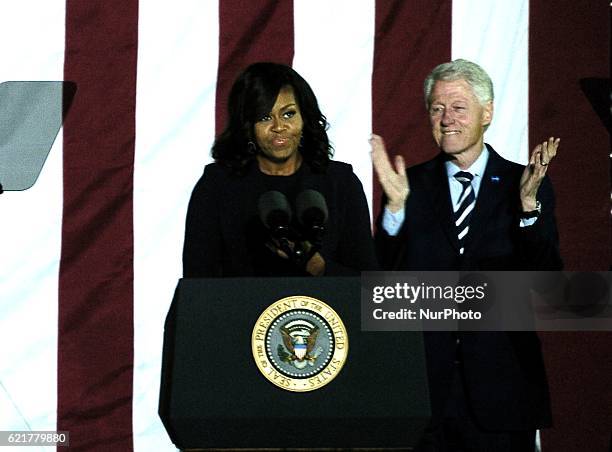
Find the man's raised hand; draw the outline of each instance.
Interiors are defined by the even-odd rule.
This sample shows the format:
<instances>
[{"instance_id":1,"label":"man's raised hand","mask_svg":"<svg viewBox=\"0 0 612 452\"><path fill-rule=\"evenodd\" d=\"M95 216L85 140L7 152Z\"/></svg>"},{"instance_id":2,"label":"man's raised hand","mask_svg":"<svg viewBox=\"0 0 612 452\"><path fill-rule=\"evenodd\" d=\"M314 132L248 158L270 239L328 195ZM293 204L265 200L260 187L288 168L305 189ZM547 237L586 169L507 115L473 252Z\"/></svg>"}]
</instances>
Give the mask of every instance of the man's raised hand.
<instances>
[{"instance_id":1,"label":"man's raised hand","mask_svg":"<svg viewBox=\"0 0 612 452\"><path fill-rule=\"evenodd\" d=\"M533 150L528 164L523 172L520 183L520 197L523 211L528 212L536 209L537 193L542 181L544 178L549 164L556 155L558 147L560 142L560 138L551 137L546 141L537 145Z\"/></svg>"},{"instance_id":2,"label":"man's raised hand","mask_svg":"<svg viewBox=\"0 0 612 452\"><path fill-rule=\"evenodd\" d=\"M406 173L404 158L400 155L395 156L394 161L394 166L392 165L386 150L382 137L373 134L369 140L371 147L371 157L375 171L387 198L387 203L386 207L392 212L396 212L403 208L410 192L409 183Z\"/></svg>"}]
</instances>

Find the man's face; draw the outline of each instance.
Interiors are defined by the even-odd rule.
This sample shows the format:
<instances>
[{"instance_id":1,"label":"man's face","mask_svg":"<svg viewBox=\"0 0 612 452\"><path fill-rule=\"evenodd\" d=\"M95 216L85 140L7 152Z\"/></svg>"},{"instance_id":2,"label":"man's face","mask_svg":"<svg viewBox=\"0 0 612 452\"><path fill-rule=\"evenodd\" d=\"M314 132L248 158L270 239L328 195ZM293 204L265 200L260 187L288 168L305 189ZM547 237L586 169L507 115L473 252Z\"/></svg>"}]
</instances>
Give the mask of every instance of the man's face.
<instances>
[{"instance_id":1,"label":"man's face","mask_svg":"<svg viewBox=\"0 0 612 452\"><path fill-rule=\"evenodd\" d=\"M464 79L453 81L436 81L432 90L429 114L433 137L439 148L448 155L457 158L476 158L481 152L483 145L483 138L485 127L492 121L493 108L492 101L482 106L476 97L470 85Z\"/></svg>"}]
</instances>

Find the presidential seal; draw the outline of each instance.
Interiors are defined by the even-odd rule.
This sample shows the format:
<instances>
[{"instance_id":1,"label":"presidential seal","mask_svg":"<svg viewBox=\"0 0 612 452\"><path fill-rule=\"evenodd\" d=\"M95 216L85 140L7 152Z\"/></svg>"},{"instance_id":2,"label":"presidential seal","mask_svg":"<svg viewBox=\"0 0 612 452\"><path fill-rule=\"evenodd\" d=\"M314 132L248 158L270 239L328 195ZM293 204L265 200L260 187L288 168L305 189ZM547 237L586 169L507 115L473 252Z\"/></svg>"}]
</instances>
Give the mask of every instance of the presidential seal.
<instances>
[{"instance_id":1,"label":"presidential seal","mask_svg":"<svg viewBox=\"0 0 612 452\"><path fill-rule=\"evenodd\" d=\"M260 316L255 325L252 335L252 350L256 365L264 376L275 385L288 391L303 392L315 390L329 383L338 375L346 360L348 349L348 339L346 329L338 314L329 306L320 300L306 296L291 296L279 300L267 308Z\"/></svg>"}]
</instances>

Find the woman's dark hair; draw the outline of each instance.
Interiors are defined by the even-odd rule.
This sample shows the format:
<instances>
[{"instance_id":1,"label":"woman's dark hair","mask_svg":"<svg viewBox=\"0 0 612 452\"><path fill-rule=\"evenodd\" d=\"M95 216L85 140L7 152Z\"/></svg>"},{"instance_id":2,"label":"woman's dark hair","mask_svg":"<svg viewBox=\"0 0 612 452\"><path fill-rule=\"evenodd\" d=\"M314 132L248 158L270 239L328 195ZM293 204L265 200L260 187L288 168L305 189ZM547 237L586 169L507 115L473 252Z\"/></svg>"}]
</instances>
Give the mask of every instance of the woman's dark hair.
<instances>
[{"instance_id":1,"label":"woman's dark hair","mask_svg":"<svg viewBox=\"0 0 612 452\"><path fill-rule=\"evenodd\" d=\"M326 118L319 109L317 99L307 82L292 68L284 65L266 62L251 64L244 70L233 84L228 101L228 122L225 129L216 139L212 149L212 157L218 162L240 173L255 159L258 149L254 133L254 125L260 119L269 114L281 89L286 86L292 87L304 123L300 151L303 158L316 173L324 171L333 153L326 131L328 126Z\"/></svg>"}]
</instances>

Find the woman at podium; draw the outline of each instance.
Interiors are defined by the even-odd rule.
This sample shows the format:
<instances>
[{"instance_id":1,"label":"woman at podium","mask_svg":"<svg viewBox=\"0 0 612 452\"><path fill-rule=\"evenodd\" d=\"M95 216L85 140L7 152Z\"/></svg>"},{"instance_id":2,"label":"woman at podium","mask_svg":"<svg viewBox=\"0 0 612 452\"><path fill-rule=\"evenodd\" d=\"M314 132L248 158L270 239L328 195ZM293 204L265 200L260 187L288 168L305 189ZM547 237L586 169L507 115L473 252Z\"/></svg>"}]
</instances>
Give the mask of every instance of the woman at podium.
<instances>
[{"instance_id":1,"label":"woman at podium","mask_svg":"<svg viewBox=\"0 0 612 452\"><path fill-rule=\"evenodd\" d=\"M308 83L291 67L273 63L256 63L246 68L233 84L228 101L228 121L225 129L216 139L212 147L213 163L206 166L192 193L188 209L183 255L183 276L190 277L291 276L354 275L363 270L375 270L377 266L371 234L369 212L361 183L348 164L331 160L333 150L326 132L328 124Z\"/></svg>"}]
</instances>

